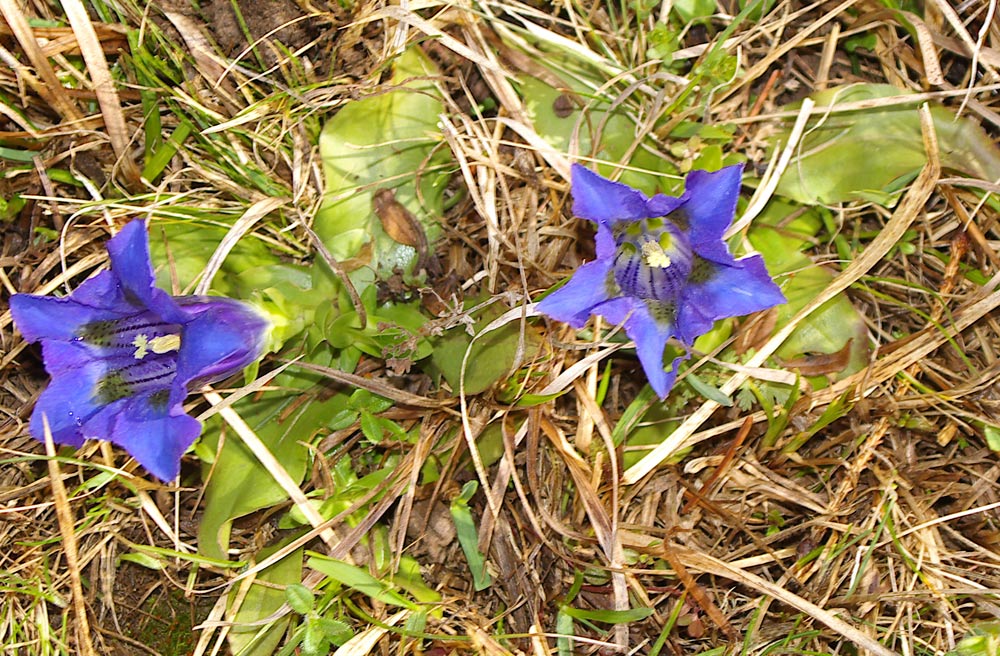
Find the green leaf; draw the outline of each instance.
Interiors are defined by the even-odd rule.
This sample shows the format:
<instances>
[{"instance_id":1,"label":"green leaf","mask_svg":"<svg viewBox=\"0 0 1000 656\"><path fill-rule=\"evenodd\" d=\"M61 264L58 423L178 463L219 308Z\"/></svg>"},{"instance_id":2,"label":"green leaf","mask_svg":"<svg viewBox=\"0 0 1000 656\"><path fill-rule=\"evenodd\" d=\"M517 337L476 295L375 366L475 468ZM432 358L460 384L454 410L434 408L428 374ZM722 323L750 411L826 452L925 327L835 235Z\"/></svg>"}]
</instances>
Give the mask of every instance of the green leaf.
<instances>
[{"instance_id":1,"label":"green leaf","mask_svg":"<svg viewBox=\"0 0 1000 656\"><path fill-rule=\"evenodd\" d=\"M682 24L686 25L693 22L705 22L716 12L716 0L676 0L673 4L673 10L676 13Z\"/></svg>"},{"instance_id":2,"label":"green leaf","mask_svg":"<svg viewBox=\"0 0 1000 656\"><path fill-rule=\"evenodd\" d=\"M199 549L210 557L225 558L232 521L239 517L286 500L288 495L267 470L232 431L227 431L224 445L215 462L212 476L205 488L205 511L199 527ZM234 408L275 456L295 482L303 480L309 461L309 452L305 444L324 429L327 422L346 408L347 400L341 393L324 400L299 393L268 393L262 399L246 398L234 404ZM220 422L216 416L203 432L202 448L215 453L219 439ZM292 386L315 385L315 378L299 372L286 373L276 379L275 384Z\"/></svg>"},{"instance_id":3,"label":"green leaf","mask_svg":"<svg viewBox=\"0 0 1000 656\"><path fill-rule=\"evenodd\" d=\"M329 307L337 286L327 268L319 266L309 268L286 263L265 244L250 233L239 240L229 253L212 282L211 292L249 301L268 315L273 326L269 350L276 350L287 340L312 324L316 307L322 305ZM158 264L157 285L164 289L189 289L200 277L210 259L230 228L235 218L189 209L190 218L154 221L151 230L150 248L153 261Z\"/></svg>"},{"instance_id":4,"label":"green leaf","mask_svg":"<svg viewBox=\"0 0 1000 656\"><path fill-rule=\"evenodd\" d=\"M370 244L371 248L364 262L387 278L395 267L408 271L418 255L413 247L396 242L387 235L372 208L373 193L382 187L394 190L395 200L411 212L425 232L429 244L442 233L437 219L442 215L443 196L452 165L449 149L443 147L438 117L445 109L433 80L440 72L417 46L403 52L395 62L391 85L397 86L394 90L348 103L330 119L323 129L319 144L325 179L324 201L314 220L315 230L334 258L340 261L359 257L363 246Z\"/></svg>"},{"instance_id":5,"label":"green leaf","mask_svg":"<svg viewBox=\"0 0 1000 656\"><path fill-rule=\"evenodd\" d=\"M458 540L467 560L473 578L474 588L477 592L492 586L492 580L486 566L485 558L478 548L478 532L468 502L478 489L478 482L472 479L464 485L460 494L453 499L450 506L450 512L456 528Z\"/></svg>"},{"instance_id":6,"label":"green leaf","mask_svg":"<svg viewBox=\"0 0 1000 656\"><path fill-rule=\"evenodd\" d=\"M465 326L456 326L432 341L433 347L431 362L433 366L445 379L456 395L462 382L462 366L466 363L464 390L466 394L473 395L484 391L508 374L515 363L521 339L521 326L519 321L512 322L481 335L474 340L468 333ZM531 359L537 352L540 338L536 330L528 324L525 328L523 340L524 351L523 359ZM491 308L476 322L474 329L478 334L494 319L500 315L500 310ZM471 342L472 346L466 361L465 356Z\"/></svg>"},{"instance_id":7,"label":"green leaf","mask_svg":"<svg viewBox=\"0 0 1000 656\"><path fill-rule=\"evenodd\" d=\"M294 583L286 587L285 592L286 601L293 610L300 614L305 615L313 610L315 601L313 593L309 588L299 583Z\"/></svg>"},{"instance_id":8,"label":"green leaf","mask_svg":"<svg viewBox=\"0 0 1000 656\"><path fill-rule=\"evenodd\" d=\"M163 559L154 556L146 553L138 552L133 552L119 556L119 561L130 562L134 563L151 570L161 570L165 568L166 564Z\"/></svg>"},{"instance_id":9,"label":"green leaf","mask_svg":"<svg viewBox=\"0 0 1000 656\"><path fill-rule=\"evenodd\" d=\"M707 399L714 401L724 407L730 407L734 404L731 398L724 394L717 388L704 381L696 375L689 372L684 379L696 392Z\"/></svg>"},{"instance_id":10,"label":"green leaf","mask_svg":"<svg viewBox=\"0 0 1000 656\"><path fill-rule=\"evenodd\" d=\"M287 555L277 562L258 573L234 618L235 623L227 637L232 653L236 656L273 656L291 618L287 616L260 627L260 621L273 615L286 601L285 587L301 582L302 570L302 550L299 549ZM280 549L282 545L278 544L261 550L257 557L263 559ZM235 586L229 597L230 605L236 599L239 586Z\"/></svg>"},{"instance_id":11,"label":"green leaf","mask_svg":"<svg viewBox=\"0 0 1000 656\"><path fill-rule=\"evenodd\" d=\"M558 656L573 656L574 652L573 648L575 629L573 618L562 609L561 607L556 616L556 633L558 634L557 643Z\"/></svg>"},{"instance_id":12,"label":"green leaf","mask_svg":"<svg viewBox=\"0 0 1000 656\"><path fill-rule=\"evenodd\" d=\"M595 621L604 623L615 624L628 623L642 620L652 615L654 611L652 608L638 608L619 611L613 610L587 610L564 606L561 611L571 617L578 620Z\"/></svg>"},{"instance_id":13,"label":"green leaf","mask_svg":"<svg viewBox=\"0 0 1000 656\"><path fill-rule=\"evenodd\" d=\"M634 142L636 126L621 107L609 114L611 104L586 97L587 86L577 81L567 82L585 101L592 104L581 124L582 110L562 89L557 89L534 77L522 76L518 80L519 95L523 98L526 110L538 134L558 150L567 151L578 127L579 152L593 155L596 159L617 162L623 160ZM678 170L669 160L656 154L656 149L650 140L648 148L637 148L628 162L632 168L648 171L676 174ZM681 185L679 178L675 189L661 189L660 184L664 180L640 171L624 170L618 180L651 196L660 191L677 191ZM598 171L606 175L611 173L611 167L598 166ZM601 126L600 143L594 145L597 126ZM596 80L598 75L589 72ZM600 76L600 84L606 79Z\"/></svg>"},{"instance_id":14,"label":"green leaf","mask_svg":"<svg viewBox=\"0 0 1000 656\"><path fill-rule=\"evenodd\" d=\"M419 606L392 588L390 584L374 577L368 571L341 561L316 554L310 557L307 562L309 567L318 571L330 578L367 596L376 601L413 610L419 610Z\"/></svg>"},{"instance_id":15,"label":"green leaf","mask_svg":"<svg viewBox=\"0 0 1000 656\"><path fill-rule=\"evenodd\" d=\"M348 624L342 621L320 616L316 620L316 626L320 629L327 640L338 646L343 644L353 636L353 632Z\"/></svg>"},{"instance_id":16,"label":"green leaf","mask_svg":"<svg viewBox=\"0 0 1000 656\"><path fill-rule=\"evenodd\" d=\"M914 178L926 161L916 102L840 113L825 114L811 120L791 162L779 182L775 193L805 204L833 204L857 199L892 206L904 187ZM941 165L978 179L991 180L1000 179L1000 151L978 124L967 118L958 118L949 110L939 105L931 105L931 113L939 144ZM818 92L811 97L821 106L835 105L894 96L907 96L912 92L881 84L858 84ZM773 139L776 148L787 142L788 132Z\"/></svg>"},{"instance_id":17,"label":"green leaf","mask_svg":"<svg viewBox=\"0 0 1000 656\"><path fill-rule=\"evenodd\" d=\"M1000 427L993 425L983 423L983 432L989 449L995 452L1000 452Z\"/></svg>"},{"instance_id":18,"label":"green leaf","mask_svg":"<svg viewBox=\"0 0 1000 656\"><path fill-rule=\"evenodd\" d=\"M803 307L826 289L835 274L828 269L816 265L801 251L809 244L808 237L819 231L822 221L815 212L806 212L786 226L781 221L796 210L796 206L773 199L748 235L749 241L764 258L769 272L781 285L788 302L777 308L776 327L782 327ZM864 319L852 304L846 294L840 293L820 307L801 323L777 351L777 356L787 361L810 355L838 353L852 339L846 367L832 376L836 379L841 379L865 368L868 360L868 346L867 329ZM823 379L814 377L808 380L822 387Z\"/></svg>"},{"instance_id":19,"label":"green leaf","mask_svg":"<svg viewBox=\"0 0 1000 656\"><path fill-rule=\"evenodd\" d=\"M982 622L972 627L968 633L956 646L954 651L949 652L947 656L996 656L1000 651L1000 622Z\"/></svg>"}]
</instances>

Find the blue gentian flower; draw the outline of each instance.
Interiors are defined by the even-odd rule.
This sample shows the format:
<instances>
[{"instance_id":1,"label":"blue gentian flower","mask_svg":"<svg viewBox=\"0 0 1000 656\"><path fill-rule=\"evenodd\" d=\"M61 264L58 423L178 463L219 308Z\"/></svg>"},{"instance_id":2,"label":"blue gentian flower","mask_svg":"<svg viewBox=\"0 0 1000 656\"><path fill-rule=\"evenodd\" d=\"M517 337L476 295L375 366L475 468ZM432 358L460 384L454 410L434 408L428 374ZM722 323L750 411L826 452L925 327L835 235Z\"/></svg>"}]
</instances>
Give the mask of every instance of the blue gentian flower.
<instances>
[{"instance_id":1,"label":"blue gentian flower","mask_svg":"<svg viewBox=\"0 0 1000 656\"><path fill-rule=\"evenodd\" d=\"M30 423L30 433L37 439L44 440L43 415L55 442L79 447L87 437L106 439L125 448L144 468L164 482L178 476L181 456L201 433L201 423L184 412L183 403L190 390L234 374L262 355L270 323L247 304L231 299L202 296L173 297L155 286L145 222L138 219L127 224L107 245L112 267L83 282L69 297L59 298L15 293L10 303L13 319L28 342L41 341L45 367L53 379L38 399Z\"/></svg>"},{"instance_id":2,"label":"blue gentian flower","mask_svg":"<svg viewBox=\"0 0 1000 656\"><path fill-rule=\"evenodd\" d=\"M734 218L741 179L742 165L730 166L716 172L693 171L687 176L685 192L679 198L658 194L649 198L636 189L609 180L577 164L572 167L571 186L574 214L597 223L596 246L597 259L580 267L567 284L539 302L538 311L580 329L596 313L615 325L624 324L625 333L636 343L637 354L654 391L664 399L675 382L679 362L689 356L686 352L664 368L664 347L672 336L689 349L696 338L710 330L717 319L744 315L786 302L784 296L768 274L760 254L735 260L722 237Z\"/></svg>"}]
</instances>

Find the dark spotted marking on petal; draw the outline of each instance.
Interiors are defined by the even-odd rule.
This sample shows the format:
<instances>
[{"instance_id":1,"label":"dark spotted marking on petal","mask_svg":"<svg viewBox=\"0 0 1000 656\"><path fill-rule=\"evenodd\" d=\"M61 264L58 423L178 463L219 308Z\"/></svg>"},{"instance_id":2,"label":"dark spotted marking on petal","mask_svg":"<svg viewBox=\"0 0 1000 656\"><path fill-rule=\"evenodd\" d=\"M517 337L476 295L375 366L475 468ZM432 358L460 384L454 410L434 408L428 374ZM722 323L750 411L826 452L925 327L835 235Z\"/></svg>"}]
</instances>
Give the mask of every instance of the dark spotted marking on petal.
<instances>
[{"instance_id":1,"label":"dark spotted marking on petal","mask_svg":"<svg viewBox=\"0 0 1000 656\"><path fill-rule=\"evenodd\" d=\"M121 372L114 371L106 373L97 383L95 394L96 400L102 405L106 405L133 395L134 387L126 382Z\"/></svg>"},{"instance_id":2,"label":"dark spotted marking on petal","mask_svg":"<svg viewBox=\"0 0 1000 656\"><path fill-rule=\"evenodd\" d=\"M646 304L652 318L660 325L672 325L675 323L677 314L677 307L674 302L666 301L647 300Z\"/></svg>"},{"instance_id":3,"label":"dark spotted marking on petal","mask_svg":"<svg viewBox=\"0 0 1000 656\"><path fill-rule=\"evenodd\" d=\"M719 265L717 265L694 254L690 275L689 273L688 281L692 283L699 284L707 282L717 275Z\"/></svg>"},{"instance_id":4,"label":"dark spotted marking on petal","mask_svg":"<svg viewBox=\"0 0 1000 656\"><path fill-rule=\"evenodd\" d=\"M149 398L149 404L154 411L161 412L166 412L170 397L170 390L166 389L159 390L151 394Z\"/></svg>"},{"instance_id":5,"label":"dark spotted marking on petal","mask_svg":"<svg viewBox=\"0 0 1000 656\"><path fill-rule=\"evenodd\" d=\"M676 209L665 217L668 220L684 233L688 233L690 230L690 222L686 212L682 209Z\"/></svg>"},{"instance_id":6,"label":"dark spotted marking on petal","mask_svg":"<svg viewBox=\"0 0 1000 656\"><path fill-rule=\"evenodd\" d=\"M127 288L123 288L122 290L125 301L131 305L137 307L144 307L147 305L133 292Z\"/></svg>"},{"instance_id":7,"label":"dark spotted marking on petal","mask_svg":"<svg viewBox=\"0 0 1000 656\"><path fill-rule=\"evenodd\" d=\"M605 289L609 298L620 296L622 292L616 280L614 267L608 270L605 280Z\"/></svg>"},{"instance_id":8,"label":"dark spotted marking on petal","mask_svg":"<svg viewBox=\"0 0 1000 656\"><path fill-rule=\"evenodd\" d=\"M110 346L114 340L116 333L115 328L118 321L112 320L104 320L87 323L80 327L76 333L79 338L86 343L98 346Z\"/></svg>"}]
</instances>

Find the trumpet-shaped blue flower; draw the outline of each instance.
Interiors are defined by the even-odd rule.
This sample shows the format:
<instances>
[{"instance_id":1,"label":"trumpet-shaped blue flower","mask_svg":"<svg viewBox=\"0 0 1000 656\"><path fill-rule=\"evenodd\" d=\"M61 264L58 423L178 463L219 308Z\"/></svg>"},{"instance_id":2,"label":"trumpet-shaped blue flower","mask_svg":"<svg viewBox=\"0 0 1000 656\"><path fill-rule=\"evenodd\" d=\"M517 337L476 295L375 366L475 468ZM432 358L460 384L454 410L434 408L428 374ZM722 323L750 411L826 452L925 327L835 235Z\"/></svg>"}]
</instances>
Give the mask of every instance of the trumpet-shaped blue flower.
<instances>
[{"instance_id":1,"label":"trumpet-shaped blue flower","mask_svg":"<svg viewBox=\"0 0 1000 656\"><path fill-rule=\"evenodd\" d=\"M84 281L69 297L58 298L15 293L10 302L13 319L28 342L41 341L45 367L53 379L37 401L30 423L30 433L39 440L44 439L43 416L56 443L80 446L86 438L103 438L123 447L146 469L161 480L171 480L178 475L181 456L201 433L201 423L184 412L183 403L190 390L234 374L262 355L269 322L248 305L232 299L201 296L172 297L155 286L145 222L132 221L107 243L112 268Z\"/></svg>"},{"instance_id":2,"label":"trumpet-shaped blue flower","mask_svg":"<svg viewBox=\"0 0 1000 656\"><path fill-rule=\"evenodd\" d=\"M744 315L786 302L784 296L769 275L759 254L735 260L722 237L732 222L739 193L742 167L738 164L713 173L694 171L687 176L685 191L679 198L658 194L649 198L639 191L604 178L579 165L573 165L571 185L574 214L597 223L596 245L597 259L580 267L567 284L539 302L538 311L580 329L596 313L614 324L623 324L626 333L636 344L637 354L654 391L663 399L674 384L679 362L689 356L685 353L664 367L664 347L672 336L689 349L696 338L710 330L717 319Z\"/></svg>"}]
</instances>

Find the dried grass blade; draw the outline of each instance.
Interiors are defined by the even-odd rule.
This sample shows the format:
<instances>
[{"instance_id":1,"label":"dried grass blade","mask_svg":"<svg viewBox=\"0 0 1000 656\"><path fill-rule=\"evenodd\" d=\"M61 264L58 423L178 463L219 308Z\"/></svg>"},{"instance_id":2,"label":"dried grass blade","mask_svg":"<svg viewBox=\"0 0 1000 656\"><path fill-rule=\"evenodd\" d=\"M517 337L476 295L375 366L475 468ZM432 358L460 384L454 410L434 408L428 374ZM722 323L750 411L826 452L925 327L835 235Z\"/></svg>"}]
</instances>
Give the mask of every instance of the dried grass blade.
<instances>
[{"instance_id":1,"label":"dried grass blade","mask_svg":"<svg viewBox=\"0 0 1000 656\"><path fill-rule=\"evenodd\" d=\"M325 521L299 487L262 441L237 412L232 407L221 407L218 414L233 428L253 454L267 469L276 482L282 487L313 527L320 527ZM338 545L337 536L328 528L321 532L321 537L331 550ZM203 394L207 401L214 406L223 405L224 400L216 391L206 389Z\"/></svg>"},{"instance_id":2,"label":"dried grass blade","mask_svg":"<svg viewBox=\"0 0 1000 656\"><path fill-rule=\"evenodd\" d=\"M674 547L674 556L689 568L723 577L755 589L780 601L806 614L825 625L848 640L878 656L899 656L896 653L828 611L756 575L706 554L681 549Z\"/></svg>"},{"instance_id":3,"label":"dried grass blade","mask_svg":"<svg viewBox=\"0 0 1000 656\"><path fill-rule=\"evenodd\" d=\"M859 256L819 295L809 303L784 327L773 336L747 363L747 367L760 367L807 317L827 301L846 289L879 262L891 249L914 220L929 198L940 176L937 143L928 107L924 105L921 109L921 119L927 156L927 163L883 230ZM623 479L626 484L633 484L637 482L685 444L688 439L720 405L716 401L708 400L668 437L641 460L625 472ZM727 396L736 391L748 377L746 373L737 373L726 381L719 390Z\"/></svg>"},{"instance_id":4,"label":"dried grass blade","mask_svg":"<svg viewBox=\"0 0 1000 656\"><path fill-rule=\"evenodd\" d=\"M85 596L83 592L75 524L59 465L55 446L47 417L42 415L45 447L55 510L60 531L63 540L62 544L70 579L75 616L76 639L83 656L97 656L93 646Z\"/></svg>"},{"instance_id":5,"label":"dried grass blade","mask_svg":"<svg viewBox=\"0 0 1000 656\"><path fill-rule=\"evenodd\" d=\"M206 295L213 280L228 255L242 237L261 219L286 203L286 199L276 198L268 198L259 201L250 206L246 211L233 225L221 241L204 269L202 277L195 289L194 294L199 295Z\"/></svg>"},{"instance_id":6,"label":"dried grass blade","mask_svg":"<svg viewBox=\"0 0 1000 656\"><path fill-rule=\"evenodd\" d=\"M62 5L75 35L88 70L101 111L105 127L115 155L122 168L126 180L131 184L138 184L142 178L134 161L129 155L129 135L118 94L115 88L99 38L81 1L77 0L63 0Z\"/></svg>"},{"instance_id":7,"label":"dried grass blade","mask_svg":"<svg viewBox=\"0 0 1000 656\"><path fill-rule=\"evenodd\" d=\"M34 67L43 84L34 86L38 93L67 121L78 121L82 119L82 115L70 98L49 62L41 50L30 26L16 0L0 0L0 12Z\"/></svg>"},{"instance_id":8,"label":"dried grass blade","mask_svg":"<svg viewBox=\"0 0 1000 656\"><path fill-rule=\"evenodd\" d=\"M453 399L436 400L410 393L373 378L367 378L354 374L347 373L339 370L310 363L298 361L291 363L295 366L322 374L334 381L364 389L402 404L416 407L442 409L453 404Z\"/></svg>"}]
</instances>

